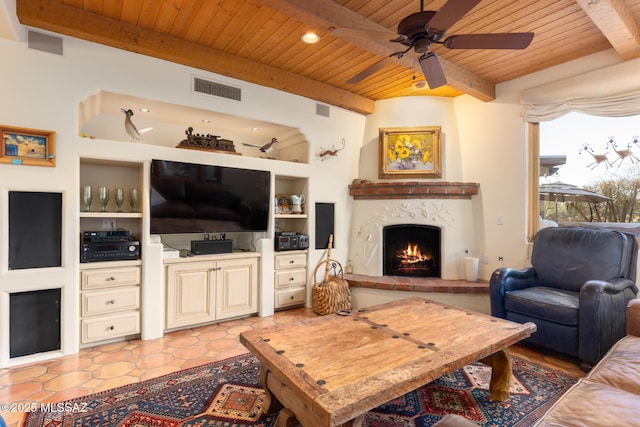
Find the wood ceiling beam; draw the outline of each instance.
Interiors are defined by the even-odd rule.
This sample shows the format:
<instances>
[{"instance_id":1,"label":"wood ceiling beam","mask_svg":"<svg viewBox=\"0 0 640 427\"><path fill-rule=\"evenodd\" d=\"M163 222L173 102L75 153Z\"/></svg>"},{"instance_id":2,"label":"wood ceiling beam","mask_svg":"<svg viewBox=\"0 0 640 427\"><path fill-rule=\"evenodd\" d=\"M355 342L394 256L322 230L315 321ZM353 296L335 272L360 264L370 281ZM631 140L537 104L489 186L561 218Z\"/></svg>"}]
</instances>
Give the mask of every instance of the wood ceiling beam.
<instances>
[{"instance_id":1,"label":"wood ceiling beam","mask_svg":"<svg viewBox=\"0 0 640 427\"><path fill-rule=\"evenodd\" d=\"M577 2L609 41L613 47L624 60L628 60L640 57L640 28L637 24L630 11L623 0L575 0Z\"/></svg>"},{"instance_id":2,"label":"wood ceiling beam","mask_svg":"<svg viewBox=\"0 0 640 427\"><path fill-rule=\"evenodd\" d=\"M373 113L375 104L372 100L323 83L220 51L132 25L85 12L77 8L63 5L59 0L16 0L18 18L22 24L82 39L200 69L299 95L364 114Z\"/></svg>"},{"instance_id":3,"label":"wood ceiling beam","mask_svg":"<svg viewBox=\"0 0 640 427\"><path fill-rule=\"evenodd\" d=\"M370 31L388 32L391 40L397 34L392 31L372 21L357 13L330 0L253 0L254 2L277 10L301 22L307 23L311 27L315 26L329 32L335 28L352 28ZM488 81L440 57L440 61L448 81L448 86L484 101L495 100L495 85ZM359 38L344 38L345 41L379 56L386 57L392 53L392 44ZM398 63L410 70L414 69L415 65L411 54L399 59Z\"/></svg>"}]
</instances>

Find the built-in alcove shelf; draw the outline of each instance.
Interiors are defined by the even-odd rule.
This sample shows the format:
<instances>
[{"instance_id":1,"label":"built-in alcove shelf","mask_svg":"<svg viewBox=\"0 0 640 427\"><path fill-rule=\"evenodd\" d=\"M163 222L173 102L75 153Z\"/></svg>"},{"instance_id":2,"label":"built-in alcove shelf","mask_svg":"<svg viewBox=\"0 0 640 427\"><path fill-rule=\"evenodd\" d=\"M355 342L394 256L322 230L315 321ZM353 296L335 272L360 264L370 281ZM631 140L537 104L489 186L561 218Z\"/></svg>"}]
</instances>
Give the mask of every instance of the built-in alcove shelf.
<instances>
[{"instance_id":1,"label":"built-in alcove shelf","mask_svg":"<svg viewBox=\"0 0 640 427\"><path fill-rule=\"evenodd\" d=\"M286 218L293 219L305 219L307 218L307 214L274 214L274 218L279 219L288 219Z\"/></svg>"},{"instance_id":2,"label":"built-in alcove shelf","mask_svg":"<svg viewBox=\"0 0 640 427\"><path fill-rule=\"evenodd\" d=\"M445 280L438 278L427 278L396 276L376 276L356 274L345 274L343 278L349 282L350 287L354 287L398 291L409 291L431 293L476 294L485 294L489 293L489 283L486 281L469 282L464 280Z\"/></svg>"},{"instance_id":3,"label":"built-in alcove shelf","mask_svg":"<svg viewBox=\"0 0 640 427\"><path fill-rule=\"evenodd\" d=\"M349 187L350 194L356 200L410 199L470 199L472 195L477 195L479 190L479 183L446 182L442 181L416 182L418 181L404 182L374 182L355 179Z\"/></svg>"},{"instance_id":4,"label":"built-in alcove shelf","mask_svg":"<svg viewBox=\"0 0 640 427\"><path fill-rule=\"evenodd\" d=\"M139 212L108 212L96 211L94 212L82 212L78 215L82 218L138 218L142 218L143 214Z\"/></svg>"}]
</instances>

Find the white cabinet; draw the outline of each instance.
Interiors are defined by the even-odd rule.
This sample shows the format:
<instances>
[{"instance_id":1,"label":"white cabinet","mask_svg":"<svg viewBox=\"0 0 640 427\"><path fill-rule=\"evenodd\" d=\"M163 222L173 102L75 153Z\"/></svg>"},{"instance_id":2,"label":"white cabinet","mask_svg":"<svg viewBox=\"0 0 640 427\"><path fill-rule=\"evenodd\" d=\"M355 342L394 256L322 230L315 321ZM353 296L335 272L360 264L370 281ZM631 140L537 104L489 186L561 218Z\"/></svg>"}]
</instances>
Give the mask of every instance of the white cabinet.
<instances>
[{"instance_id":1,"label":"white cabinet","mask_svg":"<svg viewBox=\"0 0 640 427\"><path fill-rule=\"evenodd\" d=\"M81 264L81 286L80 299L81 317L80 321L81 339L82 344L109 339L135 335L140 333L140 278L141 272L139 262L115 261L108 262Z\"/></svg>"},{"instance_id":2,"label":"white cabinet","mask_svg":"<svg viewBox=\"0 0 640 427\"><path fill-rule=\"evenodd\" d=\"M216 276L215 263L204 261L185 264L169 265L167 269L166 282L166 328L171 329L215 320L215 280Z\"/></svg>"},{"instance_id":3,"label":"white cabinet","mask_svg":"<svg viewBox=\"0 0 640 427\"><path fill-rule=\"evenodd\" d=\"M216 287L216 319L218 320L250 314L256 313L258 309L258 264L256 258L245 258L220 261L217 262Z\"/></svg>"},{"instance_id":4,"label":"white cabinet","mask_svg":"<svg viewBox=\"0 0 640 427\"><path fill-rule=\"evenodd\" d=\"M227 254L218 256L200 256L192 258L166 260L166 328L170 329L190 326L256 313L258 309L258 254Z\"/></svg>"},{"instance_id":5,"label":"white cabinet","mask_svg":"<svg viewBox=\"0 0 640 427\"><path fill-rule=\"evenodd\" d=\"M274 258L275 266L274 278L275 298L274 305L276 309L289 308L295 306L304 305L306 301L307 289L306 285L307 277L307 251L287 251L277 253Z\"/></svg>"}]
</instances>

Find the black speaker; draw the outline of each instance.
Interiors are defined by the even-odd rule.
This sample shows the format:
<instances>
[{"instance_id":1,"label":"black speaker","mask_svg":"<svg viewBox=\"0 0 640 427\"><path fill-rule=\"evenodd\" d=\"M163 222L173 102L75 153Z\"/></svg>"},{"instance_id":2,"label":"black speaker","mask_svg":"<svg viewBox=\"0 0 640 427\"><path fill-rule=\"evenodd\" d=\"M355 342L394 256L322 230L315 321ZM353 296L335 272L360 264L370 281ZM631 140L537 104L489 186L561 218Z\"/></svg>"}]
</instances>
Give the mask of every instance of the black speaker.
<instances>
[{"instance_id":1,"label":"black speaker","mask_svg":"<svg viewBox=\"0 0 640 427\"><path fill-rule=\"evenodd\" d=\"M194 255L215 254L228 253L232 252L233 241L229 239L223 240L203 240L191 241L191 254Z\"/></svg>"},{"instance_id":2,"label":"black speaker","mask_svg":"<svg viewBox=\"0 0 640 427\"><path fill-rule=\"evenodd\" d=\"M329 241L329 236L334 233L334 203L316 203L315 207L316 209L315 249L327 249ZM336 247L335 235L332 247Z\"/></svg>"}]
</instances>

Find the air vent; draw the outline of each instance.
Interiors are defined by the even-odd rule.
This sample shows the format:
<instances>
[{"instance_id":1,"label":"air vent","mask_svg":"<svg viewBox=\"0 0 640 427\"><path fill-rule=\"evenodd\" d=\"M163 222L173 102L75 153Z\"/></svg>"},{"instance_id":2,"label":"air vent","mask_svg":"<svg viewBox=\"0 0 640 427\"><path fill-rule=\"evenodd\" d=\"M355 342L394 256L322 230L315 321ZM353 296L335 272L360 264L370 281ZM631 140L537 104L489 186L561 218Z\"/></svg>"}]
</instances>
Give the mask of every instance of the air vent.
<instances>
[{"instance_id":1,"label":"air vent","mask_svg":"<svg viewBox=\"0 0 640 427\"><path fill-rule=\"evenodd\" d=\"M330 107L326 105L320 104L316 104L316 114L322 116L326 117L330 117Z\"/></svg>"},{"instance_id":2,"label":"air vent","mask_svg":"<svg viewBox=\"0 0 640 427\"><path fill-rule=\"evenodd\" d=\"M28 48L46 52L59 55L63 55L63 42L62 38L57 37L33 31L29 30L27 35L28 39Z\"/></svg>"},{"instance_id":3,"label":"air vent","mask_svg":"<svg viewBox=\"0 0 640 427\"><path fill-rule=\"evenodd\" d=\"M226 85L206 80L194 76L193 81L193 91L201 93L225 98L238 101L241 101L241 89L239 88Z\"/></svg>"}]
</instances>

